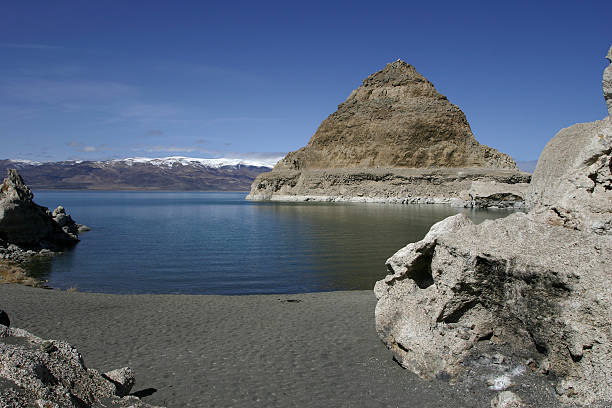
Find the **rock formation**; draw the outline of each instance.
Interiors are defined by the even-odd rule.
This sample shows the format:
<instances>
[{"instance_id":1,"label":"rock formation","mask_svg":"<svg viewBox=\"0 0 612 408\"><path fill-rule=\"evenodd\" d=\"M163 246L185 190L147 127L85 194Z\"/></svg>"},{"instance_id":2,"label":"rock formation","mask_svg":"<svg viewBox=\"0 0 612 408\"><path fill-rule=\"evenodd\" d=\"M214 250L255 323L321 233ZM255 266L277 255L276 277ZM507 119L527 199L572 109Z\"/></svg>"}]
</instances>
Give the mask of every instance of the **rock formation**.
<instances>
[{"instance_id":1,"label":"rock formation","mask_svg":"<svg viewBox=\"0 0 612 408\"><path fill-rule=\"evenodd\" d=\"M127 407L142 408L153 407L128 394L135 382L132 371L127 367L102 374L96 370L87 368L80 353L68 343L56 340L43 340L23 330L0 325L0 407L73 407L77 408L92 407Z\"/></svg>"},{"instance_id":2,"label":"rock formation","mask_svg":"<svg viewBox=\"0 0 612 408\"><path fill-rule=\"evenodd\" d=\"M446 167L478 167L516 169L515 164L511 157L486 146L480 145L474 137L464 113L436 90L433 84L416 71L414 67L399 60L389 64L382 70L365 79L362 86L352 92L345 102L338 106L338 110L325 119L305 147L289 154L275 166L275 170L291 170L345 168L406 167L411 168Z\"/></svg>"},{"instance_id":3,"label":"rock formation","mask_svg":"<svg viewBox=\"0 0 612 408\"><path fill-rule=\"evenodd\" d=\"M36 250L45 249L60 250L68 246L73 245L79 241L78 236L80 225L75 223L70 216L66 214L64 208L60 206L51 212L46 208L34 203L32 193L16 170L10 170L0 189L0 246L5 249L12 247L24 248Z\"/></svg>"},{"instance_id":4,"label":"rock formation","mask_svg":"<svg viewBox=\"0 0 612 408\"><path fill-rule=\"evenodd\" d=\"M345 102L338 106L338 110L325 119L305 147L289 154L276 165L272 172L260 174L252 185L249 199L258 200L358 200L362 197L368 197L375 201L423 202L448 202L452 198L457 198L460 192L470 190L470 181L497 181L501 178L508 180L517 178L519 183L529 182L529 175L517 171L516 165L510 156L478 143L472 133L464 113L436 90L434 86L411 65L399 60L365 79L362 86L352 92ZM431 182L432 170L446 186L448 191L439 191ZM524 199L522 190L517 202ZM470 200L463 200L464 205L470 204Z\"/></svg>"},{"instance_id":5,"label":"rock formation","mask_svg":"<svg viewBox=\"0 0 612 408\"><path fill-rule=\"evenodd\" d=\"M604 97L606 101L609 114L612 115L612 65L609 65L604 72L603 79L602 83L604 92ZM606 57L608 61L612 62L612 46L611 46Z\"/></svg>"},{"instance_id":6,"label":"rock formation","mask_svg":"<svg viewBox=\"0 0 612 408\"><path fill-rule=\"evenodd\" d=\"M518 368L527 366L558 380L556 391L562 400L583 405L598 401L612 401L612 306L609 301L612 297L612 190L611 186L612 124L609 117L601 121L573 126L558 133L547 145L540 158L529 189L530 213L516 213L504 218L475 225L461 214L435 224L423 240L404 247L386 262L390 275L376 284L376 325L379 335L402 365L424 378L447 377L460 380L470 362L484 355L500 354L516 362Z\"/></svg>"}]
</instances>

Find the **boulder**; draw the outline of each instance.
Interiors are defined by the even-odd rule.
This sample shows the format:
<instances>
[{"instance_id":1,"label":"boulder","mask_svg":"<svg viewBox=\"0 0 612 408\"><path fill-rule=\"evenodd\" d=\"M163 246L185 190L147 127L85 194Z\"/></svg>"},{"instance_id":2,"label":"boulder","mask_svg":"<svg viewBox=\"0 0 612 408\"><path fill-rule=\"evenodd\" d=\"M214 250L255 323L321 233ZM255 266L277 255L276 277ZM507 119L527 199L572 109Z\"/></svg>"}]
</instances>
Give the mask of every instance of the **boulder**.
<instances>
[{"instance_id":1,"label":"boulder","mask_svg":"<svg viewBox=\"0 0 612 408\"><path fill-rule=\"evenodd\" d=\"M103 376L114 383L116 387L116 395L122 397L128 395L135 383L135 379L133 371L128 367L122 367L124 368L117 369L104 373Z\"/></svg>"},{"instance_id":2,"label":"boulder","mask_svg":"<svg viewBox=\"0 0 612 408\"><path fill-rule=\"evenodd\" d=\"M386 262L391 273L376 284L375 291L378 301L375 312L377 332L400 364L424 378L459 378L465 368L465 362L484 353L510 354L519 361L534 361L536 366L546 366L548 372L564 379L561 394L587 402L611 397L612 381L606 374L612 371L611 332L612 310L608 299L612 298L610 274L612 262L612 237L542 223L526 214L516 213L504 218L475 225L462 214L447 218L434 226L423 240L409 245L399 251Z\"/></svg>"},{"instance_id":3,"label":"boulder","mask_svg":"<svg viewBox=\"0 0 612 408\"><path fill-rule=\"evenodd\" d=\"M151 406L132 396L126 396L127 385L133 385L133 376L129 368L113 371L104 375L93 369L87 368L80 353L68 343L56 340L44 340L24 330L0 325L0 380L3 384L0 396L0 406L83 407L92 407L96 406L145 408Z\"/></svg>"},{"instance_id":4,"label":"boulder","mask_svg":"<svg viewBox=\"0 0 612 408\"><path fill-rule=\"evenodd\" d=\"M520 208L524 206L525 197L528 189L529 183L501 183L491 180L486 181L476 180L472 182L469 190L460 193L459 197L465 197L469 203L469 207L478 208L489 208L493 207L502 208Z\"/></svg>"},{"instance_id":5,"label":"boulder","mask_svg":"<svg viewBox=\"0 0 612 408\"><path fill-rule=\"evenodd\" d=\"M450 217L434 225L424 239L401 249L387 261L389 275L374 285L378 301L375 312L377 332L399 363L424 378L447 378L458 380L468 373L471 362L488 355L500 355L502 360L520 362L519 368L527 366L557 382L555 391L563 401L584 405L597 401L612 402L612 304L612 222L611 135L609 118L597 122L575 125L558 133L544 149L528 190L529 213L515 213L507 217L475 225L462 214ZM502 390L510 384L511 374L493 379L492 389ZM505 397L500 394L491 402L497 406L506 406Z\"/></svg>"}]
</instances>

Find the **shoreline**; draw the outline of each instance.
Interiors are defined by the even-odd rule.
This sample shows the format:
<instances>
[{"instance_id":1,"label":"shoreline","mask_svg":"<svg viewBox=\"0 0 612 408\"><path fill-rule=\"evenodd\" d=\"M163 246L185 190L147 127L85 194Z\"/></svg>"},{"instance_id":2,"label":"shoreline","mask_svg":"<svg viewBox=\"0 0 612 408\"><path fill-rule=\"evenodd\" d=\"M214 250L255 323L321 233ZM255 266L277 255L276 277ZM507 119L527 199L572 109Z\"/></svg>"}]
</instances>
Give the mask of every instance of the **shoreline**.
<instances>
[{"instance_id":1,"label":"shoreline","mask_svg":"<svg viewBox=\"0 0 612 408\"><path fill-rule=\"evenodd\" d=\"M370 196L366 197L356 196L316 195L284 195L250 194L245 199L254 202L321 202L344 203L363 203L417 205L450 205L451 207L462 208L496 209L509 210L519 210L525 207L524 201L506 203L501 201L494 205L483 207L479 207L475 205L470 201L462 199L458 197L417 197L413 196L399 197L390 197Z\"/></svg>"},{"instance_id":2,"label":"shoreline","mask_svg":"<svg viewBox=\"0 0 612 408\"><path fill-rule=\"evenodd\" d=\"M136 381L133 391L145 396L143 402L171 407L182 406L230 406L379 407L402 406L435 407L488 407L496 393L480 380L467 380L453 385L443 380L426 381L401 368L378 337L374 325L375 296L371 290L308 293L288 295L122 295L60 291L5 284L0 286L0 305L10 316L12 325L26 330L42 338L67 340L83 355L86 365L102 372L127 365L135 371ZM525 375L515 386L534 393L534 406L559 406L544 378Z\"/></svg>"}]
</instances>

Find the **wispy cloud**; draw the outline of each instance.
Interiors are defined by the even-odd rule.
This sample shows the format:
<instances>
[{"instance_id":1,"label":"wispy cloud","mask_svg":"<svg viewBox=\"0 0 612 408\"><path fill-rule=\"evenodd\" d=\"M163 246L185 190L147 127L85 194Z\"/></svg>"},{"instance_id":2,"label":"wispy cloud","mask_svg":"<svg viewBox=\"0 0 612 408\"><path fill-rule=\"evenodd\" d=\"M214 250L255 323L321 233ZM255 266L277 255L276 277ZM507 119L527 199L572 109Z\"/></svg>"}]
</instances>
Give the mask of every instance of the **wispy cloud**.
<instances>
[{"instance_id":1,"label":"wispy cloud","mask_svg":"<svg viewBox=\"0 0 612 408\"><path fill-rule=\"evenodd\" d=\"M173 116L181 112L180 108L174 105L166 104L136 103L123 107L120 112L120 116L127 118L160 118Z\"/></svg>"},{"instance_id":2,"label":"wispy cloud","mask_svg":"<svg viewBox=\"0 0 612 408\"><path fill-rule=\"evenodd\" d=\"M57 50L62 49L65 47L45 44L23 43L0 43L0 48L20 49L43 50Z\"/></svg>"},{"instance_id":3,"label":"wispy cloud","mask_svg":"<svg viewBox=\"0 0 612 408\"><path fill-rule=\"evenodd\" d=\"M185 146L163 145L156 145L154 146L139 146L132 149L134 151L141 151L149 153L158 153L162 152L171 153L191 153L195 152L202 153L208 153L208 151L194 147Z\"/></svg>"},{"instance_id":4,"label":"wispy cloud","mask_svg":"<svg viewBox=\"0 0 612 408\"><path fill-rule=\"evenodd\" d=\"M152 66L157 70L170 72L174 74L196 76L204 79L217 81L219 80L245 83L251 85L262 82L259 77L249 72L228 67L202 64L194 64L182 62L172 62L164 61Z\"/></svg>"},{"instance_id":5,"label":"wispy cloud","mask_svg":"<svg viewBox=\"0 0 612 408\"><path fill-rule=\"evenodd\" d=\"M105 144L101 145L94 146L92 145L85 145L79 142L75 141L67 141L66 145L75 149L76 151L81 152L87 153L100 152L112 150L109 146Z\"/></svg>"},{"instance_id":6,"label":"wispy cloud","mask_svg":"<svg viewBox=\"0 0 612 408\"><path fill-rule=\"evenodd\" d=\"M156 129L151 130L147 131L145 135L148 136L160 136L164 135L164 132L162 130Z\"/></svg>"},{"instance_id":7,"label":"wispy cloud","mask_svg":"<svg viewBox=\"0 0 612 408\"><path fill-rule=\"evenodd\" d=\"M57 104L75 102L92 102L107 101L136 94L136 89L132 86L120 83L107 81L69 80L20 79L18 80L6 80L0 81L0 90L5 96L15 100L39 104Z\"/></svg>"},{"instance_id":8,"label":"wispy cloud","mask_svg":"<svg viewBox=\"0 0 612 408\"><path fill-rule=\"evenodd\" d=\"M228 158L244 158L256 160L263 160L267 161L274 160L279 160L284 157L288 153L284 152L227 152L223 155Z\"/></svg>"},{"instance_id":9,"label":"wispy cloud","mask_svg":"<svg viewBox=\"0 0 612 408\"><path fill-rule=\"evenodd\" d=\"M247 122L267 122L280 120L278 118L260 117L238 116L233 117L220 117L211 119L207 122L210 124L222 124L226 123Z\"/></svg>"}]
</instances>

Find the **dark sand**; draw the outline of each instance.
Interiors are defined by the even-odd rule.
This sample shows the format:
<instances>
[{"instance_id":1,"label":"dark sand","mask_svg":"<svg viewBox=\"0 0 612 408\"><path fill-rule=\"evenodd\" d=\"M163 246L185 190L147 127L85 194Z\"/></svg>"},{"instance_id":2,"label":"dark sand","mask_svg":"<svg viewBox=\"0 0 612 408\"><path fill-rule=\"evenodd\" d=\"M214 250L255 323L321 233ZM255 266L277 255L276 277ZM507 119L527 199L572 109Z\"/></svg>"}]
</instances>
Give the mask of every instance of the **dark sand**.
<instances>
[{"instance_id":1,"label":"dark sand","mask_svg":"<svg viewBox=\"0 0 612 408\"><path fill-rule=\"evenodd\" d=\"M487 407L495 393L483 385L477 389L463 385L452 385L443 381L424 381L398 366L375 332L374 319L375 297L371 291L340 292L290 295L234 296L182 295L116 295L66 292L0 284L0 307L9 313L13 326L23 328L43 338L67 340L80 350L88 367L104 371L129 365L135 370L137 382L134 390L150 395L143 399L149 403L177 407Z\"/></svg>"}]
</instances>

